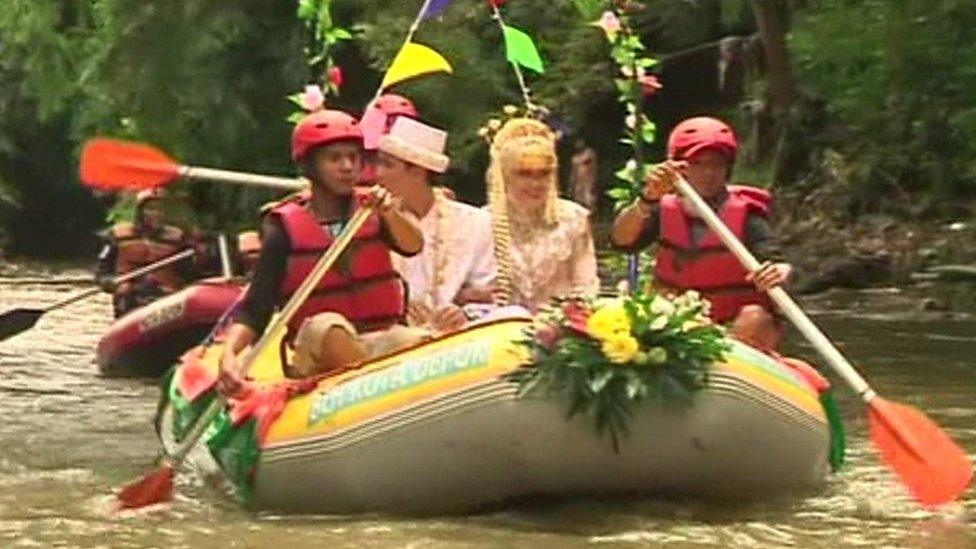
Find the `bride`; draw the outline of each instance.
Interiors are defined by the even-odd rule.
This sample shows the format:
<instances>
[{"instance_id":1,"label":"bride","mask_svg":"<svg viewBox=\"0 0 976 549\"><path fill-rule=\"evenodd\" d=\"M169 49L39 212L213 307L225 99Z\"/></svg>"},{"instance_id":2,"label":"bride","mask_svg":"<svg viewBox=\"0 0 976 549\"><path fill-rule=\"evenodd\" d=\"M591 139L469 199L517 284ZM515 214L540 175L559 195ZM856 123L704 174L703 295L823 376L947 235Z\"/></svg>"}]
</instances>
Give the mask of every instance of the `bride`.
<instances>
[{"instance_id":1,"label":"bride","mask_svg":"<svg viewBox=\"0 0 976 549\"><path fill-rule=\"evenodd\" d=\"M555 132L541 121L529 118L512 118L500 128L491 141L490 162L487 174L488 192L488 209L492 216L496 255L499 266L496 303L519 305L534 313L558 296L580 295L595 296L599 289L595 251L587 209L574 202L558 198L558 166Z\"/></svg>"}]
</instances>

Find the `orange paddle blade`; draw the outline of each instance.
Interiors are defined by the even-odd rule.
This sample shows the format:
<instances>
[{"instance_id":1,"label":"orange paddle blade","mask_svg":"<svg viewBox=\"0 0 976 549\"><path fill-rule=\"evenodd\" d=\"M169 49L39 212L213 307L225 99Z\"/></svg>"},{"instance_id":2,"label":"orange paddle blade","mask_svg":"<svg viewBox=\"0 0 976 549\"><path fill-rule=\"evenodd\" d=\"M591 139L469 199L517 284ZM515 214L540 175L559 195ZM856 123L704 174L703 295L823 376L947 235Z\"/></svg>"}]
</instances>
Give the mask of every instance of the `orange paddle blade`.
<instances>
[{"instance_id":1,"label":"orange paddle blade","mask_svg":"<svg viewBox=\"0 0 976 549\"><path fill-rule=\"evenodd\" d=\"M117 506L119 510L130 509L136 509L168 501L172 498L174 470L170 463L165 463L158 469L137 481L122 488L117 497Z\"/></svg>"},{"instance_id":2,"label":"orange paddle blade","mask_svg":"<svg viewBox=\"0 0 976 549\"><path fill-rule=\"evenodd\" d=\"M968 487L973 477L973 464L967 455L938 425L917 409L876 397L869 402L869 429L870 437L884 460L903 482L913 497L923 505L932 507L948 503L959 498Z\"/></svg>"},{"instance_id":3,"label":"orange paddle blade","mask_svg":"<svg viewBox=\"0 0 976 549\"><path fill-rule=\"evenodd\" d=\"M82 153L80 168L80 179L85 185L102 190L139 190L158 187L176 179L179 175L180 166L163 152L153 147L147 145L97 137L87 142Z\"/></svg>"}]
</instances>

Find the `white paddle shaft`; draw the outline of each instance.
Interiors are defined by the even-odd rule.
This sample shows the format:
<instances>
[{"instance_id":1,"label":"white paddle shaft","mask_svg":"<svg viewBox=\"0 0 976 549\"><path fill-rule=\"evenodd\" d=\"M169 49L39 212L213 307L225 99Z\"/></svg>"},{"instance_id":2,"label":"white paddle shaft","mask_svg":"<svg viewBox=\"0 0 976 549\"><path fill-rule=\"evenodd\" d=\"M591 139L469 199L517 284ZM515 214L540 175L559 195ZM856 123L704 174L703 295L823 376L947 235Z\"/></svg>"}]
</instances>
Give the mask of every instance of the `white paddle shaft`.
<instances>
[{"instance_id":1,"label":"white paddle shaft","mask_svg":"<svg viewBox=\"0 0 976 549\"><path fill-rule=\"evenodd\" d=\"M308 187L308 183L298 179L268 176L219 169L190 166L180 166L179 171L180 177L249 186L265 187L293 191L301 190Z\"/></svg>"},{"instance_id":2,"label":"white paddle shaft","mask_svg":"<svg viewBox=\"0 0 976 549\"><path fill-rule=\"evenodd\" d=\"M786 291L779 286L768 291L769 296L796 327L828 363L866 403L877 395L864 379L804 312ZM677 190L690 201L695 209L708 226L749 272L753 272L760 267L760 263L746 247L721 220L685 178L679 178L676 184Z\"/></svg>"}]
</instances>

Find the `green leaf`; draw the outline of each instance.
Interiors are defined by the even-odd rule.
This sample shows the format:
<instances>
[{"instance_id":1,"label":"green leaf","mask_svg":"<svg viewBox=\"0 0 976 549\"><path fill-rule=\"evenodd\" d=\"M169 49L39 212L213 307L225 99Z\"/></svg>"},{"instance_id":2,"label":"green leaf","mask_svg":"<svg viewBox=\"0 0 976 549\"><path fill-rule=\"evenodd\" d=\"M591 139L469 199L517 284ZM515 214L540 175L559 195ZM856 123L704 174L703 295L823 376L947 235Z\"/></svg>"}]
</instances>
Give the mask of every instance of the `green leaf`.
<instances>
[{"instance_id":1,"label":"green leaf","mask_svg":"<svg viewBox=\"0 0 976 549\"><path fill-rule=\"evenodd\" d=\"M308 21L314 18L317 8L315 0L299 0L297 14L299 19Z\"/></svg>"},{"instance_id":2,"label":"green leaf","mask_svg":"<svg viewBox=\"0 0 976 549\"><path fill-rule=\"evenodd\" d=\"M348 30L341 28L337 27L331 29L326 33L327 39L336 42L344 40L350 40L354 37Z\"/></svg>"},{"instance_id":3,"label":"green leaf","mask_svg":"<svg viewBox=\"0 0 976 549\"><path fill-rule=\"evenodd\" d=\"M641 127L642 138L645 144L653 144L656 138L656 133L657 129L656 125L651 121L645 117L643 123Z\"/></svg>"},{"instance_id":4,"label":"green leaf","mask_svg":"<svg viewBox=\"0 0 976 549\"><path fill-rule=\"evenodd\" d=\"M637 59L636 63L638 67L645 69L653 67L659 64L659 62L657 59L645 57L640 57L642 58Z\"/></svg>"},{"instance_id":5,"label":"green leaf","mask_svg":"<svg viewBox=\"0 0 976 549\"><path fill-rule=\"evenodd\" d=\"M614 371L612 367L606 369L601 372L593 379L589 383L590 390L594 393L600 393L606 386L614 376Z\"/></svg>"}]
</instances>

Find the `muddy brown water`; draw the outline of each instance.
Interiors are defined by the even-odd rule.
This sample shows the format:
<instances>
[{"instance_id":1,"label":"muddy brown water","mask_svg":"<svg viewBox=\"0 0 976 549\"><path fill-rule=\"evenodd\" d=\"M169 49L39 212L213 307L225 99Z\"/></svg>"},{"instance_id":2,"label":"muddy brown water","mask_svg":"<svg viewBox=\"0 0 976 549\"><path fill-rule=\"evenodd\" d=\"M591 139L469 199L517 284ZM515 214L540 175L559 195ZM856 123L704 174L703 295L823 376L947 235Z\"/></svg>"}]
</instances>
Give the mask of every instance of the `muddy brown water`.
<instances>
[{"instance_id":1,"label":"muddy brown water","mask_svg":"<svg viewBox=\"0 0 976 549\"><path fill-rule=\"evenodd\" d=\"M842 397L850 442L847 467L819 490L785 501L716 506L693 501L674 502L657 500L534 502L474 516L422 519L376 516L283 517L255 515L242 511L230 498L191 475L181 475L175 503L145 512L121 515L110 513L111 489L142 474L159 448L150 424L158 392L155 382L99 378L93 363L93 350L110 317L109 299L103 295L46 315L34 329L0 344L0 547L331 547L682 547L897 547L946 549L976 547L976 496L970 491L961 503L933 513L913 505L875 458L867 442L864 416L852 398ZM972 456L976 456L976 319L965 315L955 319L921 318L913 314L864 314L856 297L817 303L815 317L882 394L922 408L951 433ZM16 307L42 307L83 289L83 285L22 284L8 277L0 280L0 312ZM38 280L51 276L30 268L16 275ZM57 273L57 277L85 277L84 270L72 269ZM793 349L810 353L796 342Z\"/></svg>"}]
</instances>

